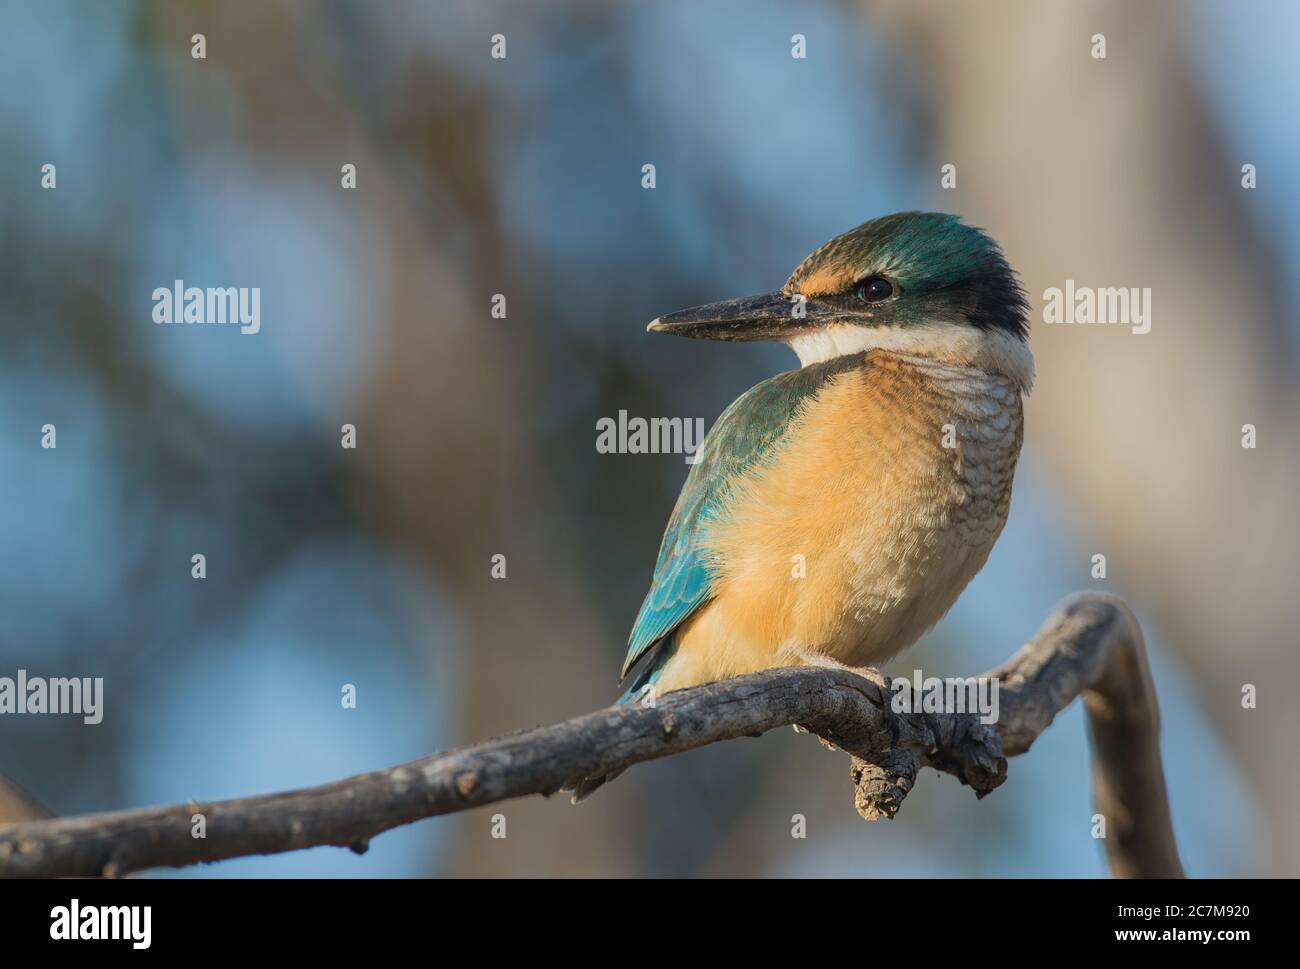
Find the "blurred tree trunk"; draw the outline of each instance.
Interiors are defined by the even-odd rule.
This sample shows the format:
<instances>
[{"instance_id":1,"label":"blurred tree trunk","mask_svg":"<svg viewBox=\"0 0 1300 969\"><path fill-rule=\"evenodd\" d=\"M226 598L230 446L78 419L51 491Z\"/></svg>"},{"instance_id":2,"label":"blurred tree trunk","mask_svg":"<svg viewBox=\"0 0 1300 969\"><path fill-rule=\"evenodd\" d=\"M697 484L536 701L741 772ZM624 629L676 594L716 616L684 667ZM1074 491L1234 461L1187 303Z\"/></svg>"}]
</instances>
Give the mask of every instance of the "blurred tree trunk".
<instances>
[{"instance_id":1,"label":"blurred tree trunk","mask_svg":"<svg viewBox=\"0 0 1300 969\"><path fill-rule=\"evenodd\" d=\"M1151 333L1134 336L1127 327L1043 326L1037 309L1032 341L1038 364L1038 385L1027 407L1028 451L1054 471L1065 507L1078 508L1080 519L1071 523L1089 554L1105 553L1113 583L1150 608L1159 634L1194 676L1206 709L1224 736L1272 824L1279 871L1300 872L1300 776L1295 768L1300 707L1289 692L1300 680L1295 583L1300 570L1295 484L1300 478L1300 407L1279 266L1252 232L1251 207L1269 205L1267 186L1243 192L1240 168L1250 157L1230 157L1212 120L1188 51L1192 6L1179 3L961 3L866 0L867 16L913 56L930 89L936 186L939 164L956 164L959 185L948 205L1000 239L1038 308L1043 290L1072 278L1081 286L1151 287L1154 312ZM1259 709L1242 709L1243 683L1259 687ZM1092 59L1090 38L1100 32L1107 37L1107 59ZM1258 427L1258 450L1241 448L1242 424ZM1080 585L1088 583L1087 560L1078 563Z\"/></svg>"},{"instance_id":2,"label":"blurred tree trunk","mask_svg":"<svg viewBox=\"0 0 1300 969\"><path fill-rule=\"evenodd\" d=\"M358 187L352 197L361 239L373 240L382 269L372 281L373 317L356 321L382 348L359 415L323 415L329 434L338 434L338 419L358 424L356 505L393 544L424 563L456 610L461 645L430 642L458 677L448 694L457 697L455 743L465 743L583 712L594 695L612 695L619 648L603 635L569 550L544 541L546 533L577 534L537 473L546 460L526 437L530 377L528 345L546 331L519 300L509 302L509 319L490 318L491 294L513 292L491 177L486 118L493 105L469 81L426 60L408 65L399 123L376 127L395 110L375 78L388 55L363 21L333 22L324 7L302 3L207 8L201 19L167 4L154 7L159 35L173 39L206 29L212 68L223 70L245 112L249 142L273 164L336 187L342 162L357 164ZM547 874L627 872L629 847L612 810L576 811L532 799L499 807L508 819L506 840L492 839L488 810L435 822L452 825L450 874ZM267 71L291 50L346 48L334 71L312 75L291 66ZM202 101L205 81L186 69L173 73L177 101ZM492 555L506 555L507 579L491 578ZM471 252L472 275L454 268ZM192 102L183 117L203 118Z\"/></svg>"}]
</instances>

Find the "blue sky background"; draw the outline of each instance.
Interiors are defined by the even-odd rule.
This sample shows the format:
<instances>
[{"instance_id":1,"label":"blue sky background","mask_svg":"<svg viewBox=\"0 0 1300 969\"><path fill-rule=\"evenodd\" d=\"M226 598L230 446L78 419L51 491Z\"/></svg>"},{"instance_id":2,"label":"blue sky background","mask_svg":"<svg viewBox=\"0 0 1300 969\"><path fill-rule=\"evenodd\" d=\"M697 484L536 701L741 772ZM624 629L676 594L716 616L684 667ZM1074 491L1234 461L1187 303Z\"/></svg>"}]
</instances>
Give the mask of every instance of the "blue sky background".
<instances>
[{"instance_id":1,"label":"blue sky background","mask_svg":"<svg viewBox=\"0 0 1300 969\"><path fill-rule=\"evenodd\" d=\"M389 260L383 237L338 188L334 157L306 172L250 137L246 91L222 73L219 49L199 69L189 59L184 16L145 31L151 5L0 2L0 248L5 259L0 300L0 671L105 676L106 724L82 729L50 717L0 722L0 767L63 813L242 795L330 781L460 742L461 678L478 660L464 633L476 619L436 570L374 524L382 499L349 488L332 429L366 400L396 331L373 324ZM708 347L683 365L681 347L644 343L643 321L690 302L774 288L801 254L865 214L940 206L919 120L896 91L926 80L848 4L762 2L623 4L612 17L532 16L504 3L384 4L365 11L366 68L303 22L300 48L281 53L305 85L372 86L378 153L412 108L404 78L429 63L482 99L477 127L503 231L463 216L449 187L412 155L391 160L405 204L430 226L448 265L470 277L486 247L497 245L530 295L513 305L558 306L564 293L588 293L582 311L542 319L554 357L539 359L529 379L545 387L545 405L517 418L557 464L550 486L575 491L591 469L591 415L608 390L583 363L585 353L617 361L639 380L689 387L690 413L713 418L742 388L791 363L786 350ZM927 775L897 822L869 827L844 822L796 851L772 851L771 873L794 875L1104 875L1104 858L1091 837L1085 720L1077 703L1017 761L976 838L967 827L970 793ZM1294 300L1300 285L1300 126L1276 123L1300 84L1300 4L1193 4L1195 56L1223 137L1284 187L1257 227L1287 267ZM989 563L924 647L926 665L964 673L994 665L1034 632L1050 604L1080 586L1081 528L1031 451L1023 457L1011 520ZM1188 872L1209 877L1247 873L1264 863L1256 824L1222 822L1258 814L1184 672L1154 627L1147 630L1162 707L1169 797ZM274 875L398 876L445 872L459 827L437 818L378 837L364 858L330 848L184 870L181 876ZM635 512L647 519L599 595L611 683L654 548L641 539L661 526L685 470L677 457L642 457L636 471L668 496ZM176 278L262 286L264 327L255 339L220 329L154 327L149 293ZM492 71L481 40L510 22L510 71ZM661 160L653 199L624 185L646 156ZM801 64L786 56L790 33L815 37L817 58ZM200 585L188 577L189 554L205 548L211 577ZM597 527L571 536L581 558L609 538ZM43 193L36 172L57 160L59 189ZM359 709L340 709L340 683L358 684ZM39 426L57 424L58 450L39 450ZM177 94L176 71L206 72ZM1205 776L1223 778L1213 799L1201 790ZM469 128L449 124L439 138L469 137ZM442 326L435 300L422 326Z\"/></svg>"}]
</instances>

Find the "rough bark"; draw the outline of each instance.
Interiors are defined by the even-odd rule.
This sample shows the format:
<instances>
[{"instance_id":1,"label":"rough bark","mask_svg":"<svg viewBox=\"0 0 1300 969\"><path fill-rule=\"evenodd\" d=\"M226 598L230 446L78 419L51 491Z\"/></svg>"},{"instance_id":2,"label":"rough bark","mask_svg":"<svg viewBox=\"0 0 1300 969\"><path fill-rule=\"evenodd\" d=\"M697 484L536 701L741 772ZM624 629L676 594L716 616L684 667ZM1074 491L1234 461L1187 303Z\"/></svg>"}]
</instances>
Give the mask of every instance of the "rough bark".
<instances>
[{"instance_id":1,"label":"rough bark","mask_svg":"<svg viewBox=\"0 0 1300 969\"><path fill-rule=\"evenodd\" d=\"M1123 603L1111 596L1083 592L1062 603L1031 642L987 677L998 677L1000 717L995 725L983 725L975 713L895 713L890 683L881 675L822 668L778 669L667 694L653 707L611 708L318 787L233 800L118 812L20 824L0 829L0 875L120 875L136 870L332 844L364 852L371 837L401 824L532 794L550 795L578 777L609 772L716 742L798 724L851 755L856 807L865 818L893 817L924 765L954 775L983 797L1006 779L1006 757L1022 754L1073 698L1083 693L1094 740L1096 809L1108 819L1107 851L1112 871L1119 876L1182 876L1172 832L1158 746L1158 714L1139 627ZM192 836L196 814L205 817L206 837Z\"/></svg>"}]
</instances>

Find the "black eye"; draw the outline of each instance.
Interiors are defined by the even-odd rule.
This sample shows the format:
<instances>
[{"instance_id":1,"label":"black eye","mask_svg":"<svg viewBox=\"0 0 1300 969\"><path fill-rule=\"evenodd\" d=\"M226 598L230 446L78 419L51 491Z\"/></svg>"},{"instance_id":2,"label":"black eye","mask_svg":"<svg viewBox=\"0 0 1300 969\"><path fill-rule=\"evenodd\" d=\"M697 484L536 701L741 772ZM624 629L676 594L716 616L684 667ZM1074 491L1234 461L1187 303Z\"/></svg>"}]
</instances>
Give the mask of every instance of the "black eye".
<instances>
[{"instance_id":1,"label":"black eye","mask_svg":"<svg viewBox=\"0 0 1300 969\"><path fill-rule=\"evenodd\" d=\"M859 283L856 290L858 298L867 303L877 303L886 300L895 295L896 288L892 281L879 275L866 278Z\"/></svg>"}]
</instances>

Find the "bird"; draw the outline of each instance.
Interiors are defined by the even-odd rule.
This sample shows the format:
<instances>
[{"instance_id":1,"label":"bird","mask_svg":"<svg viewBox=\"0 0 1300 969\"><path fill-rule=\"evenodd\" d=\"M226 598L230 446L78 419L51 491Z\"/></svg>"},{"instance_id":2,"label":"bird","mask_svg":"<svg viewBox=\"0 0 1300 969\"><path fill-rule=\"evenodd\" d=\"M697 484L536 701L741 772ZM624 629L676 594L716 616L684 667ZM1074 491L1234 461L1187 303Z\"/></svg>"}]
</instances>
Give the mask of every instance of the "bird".
<instances>
[{"instance_id":1,"label":"bird","mask_svg":"<svg viewBox=\"0 0 1300 969\"><path fill-rule=\"evenodd\" d=\"M1026 293L992 236L949 213L903 212L870 220L822 244L798 264L780 291L697 306L653 319L647 330L695 339L784 342L798 357L799 367L754 385L724 410L701 443L665 531L647 594L631 629L620 680L627 686L617 703L646 703L675 690L777 667L828 666L859 670L883 663L914 643L945 614L985 563L1008 518L1014 473L1023 438L1023 402L1034 382ZM576 803L616 774L581 778L572 788Z\"/></svg>"}]
</instances>

